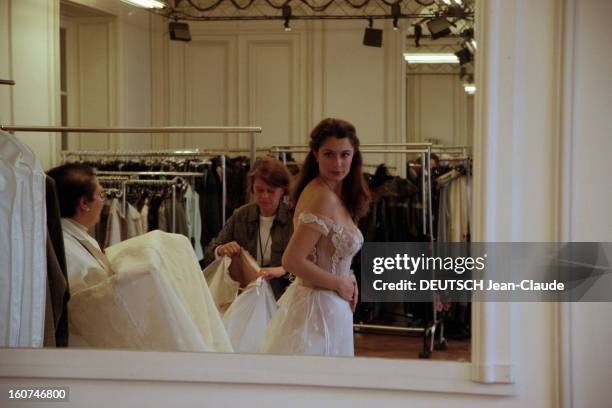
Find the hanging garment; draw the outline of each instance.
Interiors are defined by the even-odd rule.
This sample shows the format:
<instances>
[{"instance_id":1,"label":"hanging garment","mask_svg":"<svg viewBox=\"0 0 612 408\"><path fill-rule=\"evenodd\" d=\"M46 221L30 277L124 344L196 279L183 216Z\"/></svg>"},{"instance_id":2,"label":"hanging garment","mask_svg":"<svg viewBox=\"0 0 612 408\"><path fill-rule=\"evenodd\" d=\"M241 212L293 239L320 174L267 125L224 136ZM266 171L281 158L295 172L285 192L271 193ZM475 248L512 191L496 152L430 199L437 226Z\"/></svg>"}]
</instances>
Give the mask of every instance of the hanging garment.
<instances>
[{"instance_id":1,"label":"hanging garment","mask_svg":"<svg viewBox=\"0 0 612 408\"><path fill-rule=\"evenodd\" d=\"M173 200L171 197L166 197L162 202L158 210L159 214L158 218L159 222L158 228L163 231L177 233L187 237L188 235L187 221L184 207L178 198ZM173 210L174 212L174 226L173 223Z\"/></svg>"},{"instance_id":2,"label":"hanging garment","mask_svg":"<svg viewBox=\"0 0 612 408\"><path fill-rule=\"evenodd\" d=\"M277 310L275 298L269 283L260 277L249 284L235 300L227 310L222 318L227 332L235 352L256 353L265 331L268 324Z\"/></svg>"},{"instance_id":3,"label":"hanging garment","mask_svg":"<svg viewBox=\"0 0 612 408\"><path fill-rule=\"evenodd\" d=\"M186 206L185 206L188 235L191 241L195 251L197 259L200 260L204 257L203 249L201 243L201 239L202 223L200 211L200 198L197 192L189 185L186 190L185 197Z\"/></svg>"},{"instance_id":4,"label":"hanging garment","mask_svg":"<svg viewBox=\"0 0 612 408\"><path fill-rule=\"evenodd\" d=\"M68 344L68 302L70 297L69 292L63 234L61 226L61 219L58 200L54 180L47 176L46 179L46 198L47 220L48 235L47 244L47 278L49 289L47 303L51 319L49 322L53 324L53 330L54 342L47 342L47 333L51 333L51 330L45 330L45 344L52 344L57 347L66 347ZM47 325L47 319L45 325Z\"/></svg>"},{"instance_id":5,"label":"hanging garment","mask_svg":"<svg viewBox=\"0 0 612 408\"><path fill-rule=\"evenodd\" d=\"M45 175L38 160L30 149L13 135L0 131L0 327L0 347L41 347L43 343L47 283L46 272L46 244L47 240L45 198Z\"/></svg>"},{"instance_id":6,"label":"hanging garment","mask_svg":"<svg viewBox=\"0 0 612 408\"><path fill-rule=\"evenodd\" d=\"M122 237L122 218L124 217L123 212L122 204L117 198L113 198L110 205L109 209L105 239L104 245L101 247L105 248L119 243L123 240Z\"/></svg>"},{"instance_id":7,"label":"hanging garment","mask_svg":"<svg viewBox=\"0 0 612 408\"><path fill-rule=\"evenodd\" d=\"M449 194L450 190L448 185L442 185L439 190L439 198L437 226L437 242L449 242L450 236L451 215L449 198Z\"/></svg>"},{"instance_id":8,"label":"hanging garment","mask_svg":"<svg viewBox=\"0 0 612 408\"><path fill-rule=\"evenodd\" d=\"M212 165L208 167L205 174L204 195L205 199L200 202L204 202L204 212L203 212L205 221L204 225L206 238L205 243L207 243L217 235L223 226L222 213L222 182L216 170L220 167L220 159L216 158L212 160Z\"/></svg>"},{"instance_id":9,"label":"hanging garment","mask_svg":"<svg viewBox=\"0 0 612 408\"><path fill-rule=\"evenodd\" d=\"M127 213L122 223L122 236L123 240L132 238L143 234L144 233L142 225L141 216L140 212L130 203L127 203ZM123 234L123 229L125 231Z\"/></svg>"},{"instance_id":10,"label":"hanging garment","mask_svg":"<svg viewBox=\"0 0 612 408\"><path fill-rule=\"evenodd\" d=\"M450 215L451 220L450 231L450 242L467 242L468 234L468 220L466 176L460 176L451 182L449 188Z\"/></svg>"},{"instance_id":11,"label":"hanging garment","mask_svg":"<svg viewBox=\"0 0 612 408\"><path fill-rule=\"evenodd\" d=\"M348 356L354 356L353 333L353 315L349 303L338 295L335 291L314 288L310 283L298 278L289 287L279 302L279 309L268 325L259 352L274 354ZM342 225L327 217L303 211L295 221L317 231L321 234L313 252L314 262L323 269L336 276L349 276L352 258L363 244L363 236L355 225Z\"/></svg>"},{"instance_id":12,"label":"hanging garment","mask_svg":"<svg viewBox=\"0 0 612 408\"><path fill-rule=\"evenodd\" d=\"M140 211L142 232L143 234L149 231L148 228L148 218L149 204L149 200L150 199L146 198L142 207Z\"/></svg>"},{"instance_id":13,"label":"hanging garment","mask_svg":"<svg viewBox=\"0 0 612 408\"><path fill-rule=\"evenodd\" d=\"M74 295L71 300L70 320L77 331L91 347L124 348L146 350L232 352L232 347L207 285L203 277L191 245L186 237L157 230L122 242L107 249L108 257L116 273L101 282Z\"/></svg>"},{"instance_id":14,"label":"hanging garment","mask_svg":"<svg viewBox=\"0 0 612 408\"><path fill-rule=\"evenodd\" d=\"M100 220L94 227L90 228L89 233L91 236L95 238L101 248L105 248L109 216L111 204L114 198L107 198L104 203L100 216Z\"/></svg>"},{"instance_id":15,"label":"hanging garment","mask_svg":"<svg viewBox=\"0 0 612 408\"><path fill-rule=\"evenodd\" d=\"M232 261L230 257L224 256L211 263L203 272L203 274L208 283L213 300L216 305L219 312L222 316L236 298L240 288L240 283L232 279L229 272L230 265Z\"/></svg>"},{"instance_id":16,"label":"hanging garment","mask_svg":"<svg viewBox=\"0 0 612 408\"><path fill-rule=\"evenodd\" d=\"M109 206L105 243L104 248L114 245L126 240L143 234L142 220L140 212L130 203L126 204L126 212L123 207L123 203L118 198L113 198Z\"/></svg>"}]
</instances>

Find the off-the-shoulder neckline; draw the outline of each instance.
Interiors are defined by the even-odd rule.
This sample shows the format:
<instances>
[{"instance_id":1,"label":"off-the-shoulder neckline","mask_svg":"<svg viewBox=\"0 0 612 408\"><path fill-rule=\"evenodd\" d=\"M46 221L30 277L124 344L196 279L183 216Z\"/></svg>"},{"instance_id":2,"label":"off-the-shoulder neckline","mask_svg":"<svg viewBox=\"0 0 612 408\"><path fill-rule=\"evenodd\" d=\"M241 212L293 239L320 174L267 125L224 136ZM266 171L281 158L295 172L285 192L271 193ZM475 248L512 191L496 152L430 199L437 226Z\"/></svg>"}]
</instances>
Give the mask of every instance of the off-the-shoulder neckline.
<instances>
[{"instance_id":1,"label":"off-the-shoulder neckline","mask_svg":"<svg viewBox=\"0 0 612 408\"><path fill-rule=\"evenodd\" d=\"M356 223L352 222L352 225L349 225L343 224L327 216L321 214L313 213L314 212L304 210L298 214L298 218L304 214L309 214L313 216L321 219L331 223L334 225L342 227L348 229L356 230L359 231L359 228L354 224Z\"/></svg>"}]
</instances>

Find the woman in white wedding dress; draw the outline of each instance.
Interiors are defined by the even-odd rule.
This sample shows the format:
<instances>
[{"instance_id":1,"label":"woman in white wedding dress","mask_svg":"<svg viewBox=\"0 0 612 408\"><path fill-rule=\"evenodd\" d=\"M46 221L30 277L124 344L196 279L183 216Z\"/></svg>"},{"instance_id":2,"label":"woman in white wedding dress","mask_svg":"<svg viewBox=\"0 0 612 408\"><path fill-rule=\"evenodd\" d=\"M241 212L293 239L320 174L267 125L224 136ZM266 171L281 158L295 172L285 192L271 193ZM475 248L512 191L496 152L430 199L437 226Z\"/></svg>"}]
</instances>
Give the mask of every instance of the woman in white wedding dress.
<instances>
[{"instance_id":1,"label":"woman in white wedding dress","mask_svg":"<svg viewBox=\"0 0 612 408\"><path fill-rule=\"evenodd\" d=\"M362 158L354 126L345 121L337 119L325 119L315 127L310 136L310 151L305 159L292 198L295 205L294 222L294 233L283 256L283 267L297 277L279 301L279 309L269 324L259 349L260 352L275 354L354 356L353 335L353 314L357 301L358 292L356 280L350 269L352 258L362 245L364 239L354 223L368 212L370 196L362 172Z\"/></svg>"}]
</instances>

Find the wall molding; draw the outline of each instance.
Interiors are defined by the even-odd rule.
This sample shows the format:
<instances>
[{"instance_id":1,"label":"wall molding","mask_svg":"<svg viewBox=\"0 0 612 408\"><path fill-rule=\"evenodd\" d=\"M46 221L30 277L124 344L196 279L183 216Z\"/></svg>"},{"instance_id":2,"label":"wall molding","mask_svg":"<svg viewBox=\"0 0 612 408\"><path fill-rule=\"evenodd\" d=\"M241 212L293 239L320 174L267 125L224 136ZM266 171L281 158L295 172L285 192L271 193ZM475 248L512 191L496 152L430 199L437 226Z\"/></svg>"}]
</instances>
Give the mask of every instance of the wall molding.
<instances>
[{"instance_id":1,"label":"wall molding","mask_svg":"<svg viewBox=\"0 0 612 408\"><path fill-rule=\"evenodd\" d=\"M0 379L0 383L17 379L36 378L55 382L67 379L132 382L145 381L180 383L194 383L315 386L325 388L337 388L408 391L505 397L517 394L515 386L508 384L478 384L469 379L470 363L434 362L419 360L396 360L372 358L344 358L301 356L282 356L247 354L197 353L70 349L0 349ZM505 367L491 367L489 371L502 372Z\"/></svg>"},{"instance_id":2,"label":"wall molding","mask_svg":"<svg viewBox=\"0 0 612 408\"><path fill-rule=\"evenodd\" d=\"M559 227L557 233L558 239L562 242L569 242L573 240L572 227L574 171L574 166L572 153L574 121L574 68L576 25L576 0L563 0L559 20L559 26L557 30L560 36L560 40L557 45L559 67L564 67L558 71L559 82L558 97L559 103L557 108L559 117L558 129L561 136L558 148L558 170L561 175L557 193L559 206L557 213ZM573 322L573 303L559 303L555 311L557 339L555 346L557 359L557 376L556 381L557 405L562 408L574 408L574 404L573 357L574 359L572 334L576 332Z\"/></svg>"}]
</instances>

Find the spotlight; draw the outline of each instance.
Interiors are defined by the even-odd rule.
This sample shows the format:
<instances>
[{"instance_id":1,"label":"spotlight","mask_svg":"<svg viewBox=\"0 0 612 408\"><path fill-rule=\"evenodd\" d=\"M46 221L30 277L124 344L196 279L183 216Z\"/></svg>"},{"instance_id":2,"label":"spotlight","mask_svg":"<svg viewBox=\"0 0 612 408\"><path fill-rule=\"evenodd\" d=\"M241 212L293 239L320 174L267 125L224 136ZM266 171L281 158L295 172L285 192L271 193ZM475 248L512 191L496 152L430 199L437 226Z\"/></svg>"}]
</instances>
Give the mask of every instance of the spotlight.
<instances>
[{"instance_id":1,"label":"spotlight","mask_svg":"<svg viewBox=\"0 0 612 408\"><path fill-rule=\"evenodd\" d=\"M463 65L468 63L472 61L472 53L466 48L464 48L459 51L455 53L455 54L459 60L460 65Z\"/></svg>"},{"instance_id":2,"label":"spotlight","mask_svg":"<svg viewBox=\"0 0 612 408\"><path fill-rule=\"evenodd\" d=\"M380 29L373 29L373 20L371 17L369 20L369 27L366 28L363 39L363 45L367 46L376 47L382 47L382 37L383 31Z\"/></svg>"},{"instance_id":3,"label":"spotlight","mask_svg":"<svg viewBox=\"0 0 612 408\"><path fill-rule=\"evenodd\" d=\"M466 28L468 29L464 29L460 34L461 37L466 38L473 38L474 36L474 29L472 28Z\"/></svg>"},{"instance_id":4,"label":"spotlight","mask_svg":"<svg viewBox=\"0 0 612 408\"><path fill-rule=\"evenodd\" d=\"M169 27L170 39L177 41L184 41L186 42L191 41L191 37L188 23L170 22Z\"/></svg>"},{"instance_id":5,"label":"spotlight","mask_svg":"<svg viewBox=\"0 0 612 408\"><path fill-rule=\"evenodd\" d=\"M420 41L422 34L422 28L420 24L415 24L414 27L415 45L416 47L420 47Z\"/></svg>"},{"instance_id":6,"label":"spotlight","mask_svg":"<svg viewBox=\"0 0 612 408\"><path fill-rule=\"evenodd\" d=\"M437 17L427 22L427 27L431 34L432 40L434 40L445 36L451 33L450 26L451 28L451 23L447 19L443 17Z\"/></svg>"},{"instance_id":7,"label":"spotlight","mask_svg":"<svg viewBox=\"0 0 612 408\"><path fill-rule=\"evenodd\" d=\"M292 13L291 7L287 4L286 4L282 6L282 16L284 19L284 30L287 32L291 31L291 27L290 27L289 23Z\"/></svg>"},{"instance_id":8,"label":"spotlight","mask_svg":"<svg viewBox=\"0 0 612 408\"><path fill-rule=\"evenodd\" d=\"M399 3L396 3L391 5L391 14L393 18L393 30L396 31L398 30L398 21L401 15L401 7Z\"/></svg>"}]
</instances>

